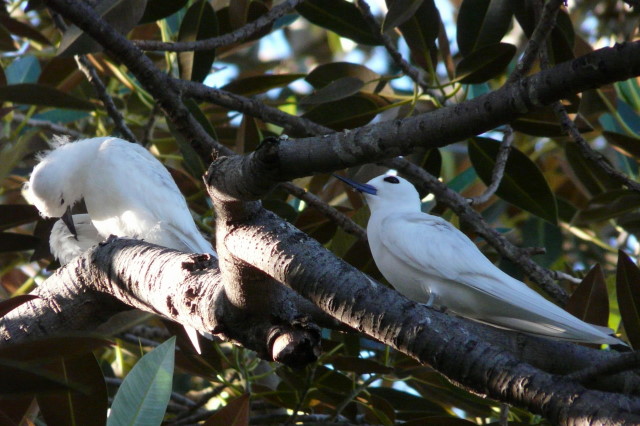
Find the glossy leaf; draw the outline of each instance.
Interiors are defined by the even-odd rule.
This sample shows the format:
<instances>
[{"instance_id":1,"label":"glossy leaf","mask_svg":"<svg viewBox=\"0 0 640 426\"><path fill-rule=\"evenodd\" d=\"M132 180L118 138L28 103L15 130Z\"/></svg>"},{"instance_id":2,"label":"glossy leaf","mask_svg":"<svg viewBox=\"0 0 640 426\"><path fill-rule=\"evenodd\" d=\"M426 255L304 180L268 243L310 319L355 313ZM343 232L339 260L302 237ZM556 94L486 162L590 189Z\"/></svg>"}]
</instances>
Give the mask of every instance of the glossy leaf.
<instances>
[{"instance_id":1,"label":"glossy leaf","mask_svg":"<svg viewBox=\"0 0 640 426\"><path fill-rule=\"evenodd\" d=\"M277 74L273 75L263 75L252 77L241 78L233 81L222 87L221 89L226 91L245 96L256 94L263 93L271 89L285 86L296 80L304 77L304 74Z\"/></svg>"},{"instance_id":2,"label":"glossy leaf","mask_svg":"<svg viewBox=\"0 0 640 426\"><path fill-rule=\"evenodd\" d=\"M440 406L424 399L396 389L390 388L379 388L370 388L369 391L373 394L384 399L393 405L396 410L401 411L419 411L433 415L446 414L445 410Z\"/></svg>"},{"instance_id":3,"label":"glossy leaf","mask_svg":"<svg viewBox=\"0 0 640 426\"><path fill-rule=\"evenodd\" d=\"M344 371L351 371L360 374L375 374L373 373L387 374L392 372L393 368L384 365L374 360L357 357L343 356L337 356L328 360L336 369Z\"/></svg>"},{"instance_id":4,"label":"glossy leaf","mask_svg":"<svg viewBox=\"0 0 640 426\"><path fill-rule=\"evenodd\" d=\"M84 388L83 392L69 391L41 394L37 398L40 409L47 424L70 425L104 425L107 417L108 403L107 390L101 368L92 352L78 357L57 360L49 366L49 369L64 377L66 382L70 384L76 384Z\"/></svg>"},{"instance_id":5,"label":"glossy leaf","mask_svg":"<svg viewBox=\"0 0 640 426\"><path fill-rule=\"evenodd\" d=\"M296 7L296 10L305 18L314 24L334 32L341 36L354 40L355 42L367 45L377 45L381 44L380 37L371 32L367 23L360 12L354 4L343 0L307 0Z\"/></svg>"},{"instance_id":6,"label":"glossy leaf","mask_svg":"<svg viewBox=\"0 0 640 426\"><path fill-rule=\"evenodd\" d=\"M38 245L40 240L32 235L23 234L8 232L0 232L0 253L4 252L8 252L28 250L35 249Z\"/></svg>"},{"instance_id":7,"label":"glossy leaf","mask_svg":"<svg viewBox=\"0 0 640 426\"><path fill-rule=\"evenodd\" d=\"M618 251L618 261L616 275L616 282L617 300L625 331L628 338L633 348L637 350L640 346L640 270L636 264L621 250Z\"/></svg>"},{"instance_id":8,"label":"glossy leaf","mask_svg":"<svg viewBox=\"0 0 640 426\"><path fill-rule=\"evenodd\" d=\"M554 113L550 110L545 109L541 111L534 111L526 114L520 117L511 124L514 130L534 136L555 137L565 137L566 133L560 124ZM584 133L592 131L593 127L579 114L575 119L574 122L580 132Z\"/></svg>"},{"instance_id":9,"label":"glossy leaf","mask_svg":"<svg viewBox=\"0 0 640 426\"><path fill-rule=\"evenodd\" d=\"M605 192L597 195L592 198L586 208L579 211L573 219L573 223L578 226L586 226L594 222L615 218L624 214L638 210L640 207L640 194L632 190L620 189Z\"/></svg>"},{"instance_id":10,"label":"glossy leaf","mask_svg":"<svg viewBox=\"0 0 640 426\"><path fill-rule=\"evenodd\" d=\"M8 229L20 225L36 221L40 218L39 212L35 206L23 204L5 204L0 206L0 230Z\"/></svg>"},{"instance_id":11,"label":"glossy leaf","mask_svg":"<svg viewBox=\"0 0 640 426\"><path fill-rule=\"evenodd\" d=\"M539 254L532 257L535 262L544 267L549 268L553 265L562 254L563 235L559 227L555 225L536 217L529 217L522 227L523 238L522 245L528 247L543 247L547 251L543 254Z\"/></svg>"},{"instance_id":12,"label":"glossy leaf","mask_svg":"<svg viewBox=\"0 0 640 426\"><path fill-rule=\"evenodd\" d=\"M41 75L41 68L39 60L34 55L26 55L14 61L5 69L6 84L15 85L22 83L35 83Z\"/></svg>"},{"instance_id":13,"label":"glossy leaf","mask_svg":"<svg viewBox=\"0 0 640 426\"><path fill-rule=\"evenodd\" d=\"M4 359L0 357L0 384L0 395L10 396L14 396L18 394L33 394L39 392L65 391L70 389L70 385L65 381L64 377L50 372L43 368L38 367L31 364L14 360ZM71 386L71 389L78 391L86 389L76 386Z\"/></svg>"},{"instance_id":14,"label":"glossy leaf","mask_svg":"<svg viewBox=\"0 0 640 426\"><path fill-rule=\"evenodd\" d=\"M606 327L608 323L609 313L609 308L608 293L604 274L600 264L596 264L584 278L569 299L565 307L568 312L580 319L588 323Z\"/></svg>"},{"instance_id":15,"label":"glossy leaf","mask_svg":"<svg viewBox=\"0 0 640 426\"><path fill-rule=\"evenodd\" d=\"M464 0L460 6L457 24L457 40L460 51L465 58L481 48L488 46L494 46L499 44L511 25L513 11L511 0Z\"/></svg>"},{"instance_id":16,"label":"glossy leaf","mask_svg":"<svg viewBox=\"0 0 640 426\"><path fill-rule=\"evenodd\" d=\"M313 105L336 101L358 93L362 89L364 85L363 81L355 77L343 77L328 84L300 101L299 105Z\"/></svg>"},{"instance_id":17,"label":"glossy leaf","mask_svg":"<svg viewBox=\"0 0 640 426\"><path fill-rule=\"evenodd\" d=\"M424 0L416 11L404 22L400 24L399 29L409 47L411 54L411 59L428 72L435 68L437 59L438 47L435 42L440 30L441 21L438 9L435 5L434 0ZM395 5L397 3L387 0L387 4Z\"/></svg>"},{"instance_id":18,"label":"glossy leaf","mask_svg":"<svg viewBox=\"0 0 640 426\"><path fill-rule=\"evenodd\" d=\"M16 44L8 30L2 26L0 26L0 51L14 51L18 50Z\"/></svg>"},{"instance_id":19,"label":"glossy leaf","mask_svg":"<svg viewBox=\"0 0 640 426\"><path fill-rule=\"evenodd\" d=\"M303 117L336 130L340 131L345 129L358 127L369 123L380 111L378 102L372 95L358 94L338 101L326 103L318 106L303 115Z\"/></svg>"},{"instance_id":20,"label":"glossy leaf","mask_svg":"<svg viewBox=\"0 0 640 426\"><path fill-rule=\"evenodd\" d=\"M220 409L208 419L204 423L205 426L215 426L219 425L232 426L245 426L249 424L250 394L244 394L239 397L229 402L223 407Z\"/></svg>"},{"instance_id":21,"label":"glossy leaf","mask_svg":"<svg viewBox=\"0 0 640 426\"><path fill-rule=\"evenodd\" d=\"M317 90L319 90L337 80L345 78L356 78L365 83L361 90L368 92L373 93L378 86L381 76L365 66L346 62L332 62L334 63L323 64L316 67L304 79Z\"/></svg>"},{"instance_id":22,"label":"glossy leaf","mask_svg":"<svg viewBox=\"0 0 640 426\"><path fill-rule=\"evenodd\" d=\"M26 294L28 295L20 295L14 296L6 300L0 301L0 317L5 315L14 309L27 302L34 299L39 297L35 295Z\"/></svg>"},{"instance_id":23,"label":"glossy leaf","mask_svg":"<svg viewBox=\"0 0 640 426\"><path fill-rule=\"evenodd\" d=\"M516 47L510 44L504 43L499 43L494 45L488 45L480 48L474 51L464 58L458 65L456 69L457 78L463 83L468 84L475 84L482 83L502 73L505 69L512 59L516 52Z\"/></svg>"},{"instance_id":24,"label":"glossy leaf","mask_svg":"<svg viewBox=\"0 0 640 426\"><path fill-rule=\"evenodd\" d=\"M16 84L0 87L0 101L31 105L72 109L85 110L92 110L95 108L92 103L60 91L54 88L37 84L23 83L25 84Z\"/></svg>"},{"instance_id":25,"label":"glossy leaf","mask_svg":"<svg viewBox=\"0 0 640 426\"><path fill-rule=\"evenodd\" d=\"M580 153L579 149L575 143L570 142L565 144L565 154L573 172L581 185L587 190L590 195L594 196L608 190L621 188L622 186L591 161L587 159Z\"/></svg>"},{"instance_id":26,"label":"glossy leaf","mask_svg":"<svg viewBox=\"0 0 640 426\"><path fill-rule=\"evenodd\" d=\"M389 7L382 26L382 31L387 32L404 23L413 16L417 10L422 4L423 0L397 0L387 3Z\"/></svg>"},{"instance_id":27,"label":"glossy leaf","mask_svg":"<svg viewBox=\"0 0 640 426\"><path fill-rule=\"evenodd\" d=\"M71 357L86 353L98 348L112 344L111 342L102 338L74 336L60 336L54 337L41 338L34 340L11 345L0 346L0 358L21 361L31 361L36 360L41 363L47 360L57 359L61 357Z\"/></svg>"},{"instance_id":28,"label":"glossy leaf","mask_svg":"<svg viewBox=\"0 0 640 426\"><path fill-rule=\"evenodd\" d=\"M0 25L12 34L20 37L27 38L45 45L50 45L51 43L48 38L28 24L25 23L11 17L11 16L0 13Z\"/></svg>"},{"instance_id":29,"label":"glossy leaf","mask_svg":"<svg viewBox=\"0 0 640 426\"><path fill-rule=\"evenodd\" d=\"M140 24L153 22L167 17L173 14L182 8L187 4L188 0L147 0L147 2L143 15L140 20Z\"/></svg>"},{"instance_id":30,"label":"glossy leaf","mask_svg":"<svg viewBox=\"0 0 640 426\"><path fill-rule=\"evenodd\" d=\"M500 198L553 224L557 224L557 208L555 198L544 176L536 164L531 161L528 157L516 148L512 147L505 169L504 176L496 193ZM478 137L469 141L469 156L475 170L486 185L490 185L492 173L499 148L500 143L494 140Z\"/></svg>"},{"instance_id":31,"label":"glossy leaf","mask_svg":"<svg viewBox=\"0 0 640 426\"><path fill-rule=\"evenodd\" d=\"M96 5L95 12L116 30L122 34L128 33L138 22L144 13L147 0L103 0ZM70 25L65 32L58 48L58 55L63 56L71 56L102 51L103 47L89 35L75 25Z\"/></svg>"},{"instance_id":32,"label":"glossy leaf","mask_svg":"<svg viewBox=\"0 0 640 426\"><path fill-rule=\"evenodd\" d=\"M204 0L200 0L190 6L183 19L180 28L178 39L181 42L201 40L217 36L218 32L217 18L214 9L208 1ZM215 58L215 49L203 51L190 51L178 53L178 59L181 79L202 82L210 72Z\"/></svg>"},{"instance_id":33,"label":"glossy leaf","mask_svg":"<svg viewBox=\"0 0 640 426\"><path fill-rule=\"evenodd\" d=\"M125 378L114 398L107 424L108 426L139 424L157 425L161 423L171 394L173 377L175 345L175 337L172 337L141 358Z\"/></svg>"},{"instance_id":34,"label":"glossy leaf","mask_svg":"<svg viewBox=\"0 0 640 426\"><path fill-rule=\"evenodd\" d=\"M620 152L628 156L636 159L640 159L640 138L638 138L619 133L607 131L603 131L603 135L608 142L613 145Z\"/></svg>"},{"instance_id":35,"label":"glossy leaf","mask_svg":"<svg viewBox=\"0 0 640 426\"><path fill-rule=\"evenodd\" d=\"M167 122L169 129L174 137L182 156L185 169L189 172L190 175L199 180L201 179L205 172L206 168L201 158L190 143L184 137L182 133L175 126L172 122L168 121Z\"/></svg>"}]
</instances>

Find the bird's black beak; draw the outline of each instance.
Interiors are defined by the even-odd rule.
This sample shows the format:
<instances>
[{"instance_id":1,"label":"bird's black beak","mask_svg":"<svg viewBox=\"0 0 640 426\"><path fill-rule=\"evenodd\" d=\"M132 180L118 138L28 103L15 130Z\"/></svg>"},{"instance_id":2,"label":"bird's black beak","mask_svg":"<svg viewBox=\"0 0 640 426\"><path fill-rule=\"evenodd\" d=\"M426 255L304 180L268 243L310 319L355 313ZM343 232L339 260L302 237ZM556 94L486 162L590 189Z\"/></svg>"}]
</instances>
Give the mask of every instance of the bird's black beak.
<instances>
[{"instance_id":1,"label":"bird's black beak","mask_svg":"<svg viewBox=\"0 0 640 426\"><path fill-rule=\"evenodd\" d=\"M76 240L78 240L77 236L77 232L74 224L71 211L71 207L69 206L61 218L61 219Z\"/></svg>"},{"instance_id":2,"label":"bird's black beak","mask_svg":"<svg viewBox=\"0 0 640 426\"><path fill-rule=\"evenodd\" d=\"M347 184L352 187L357 191L373 195L377 195L377 190L373 185L359 183L347 178L334 174L333 176Z\"/></svg>"}]
</instances>

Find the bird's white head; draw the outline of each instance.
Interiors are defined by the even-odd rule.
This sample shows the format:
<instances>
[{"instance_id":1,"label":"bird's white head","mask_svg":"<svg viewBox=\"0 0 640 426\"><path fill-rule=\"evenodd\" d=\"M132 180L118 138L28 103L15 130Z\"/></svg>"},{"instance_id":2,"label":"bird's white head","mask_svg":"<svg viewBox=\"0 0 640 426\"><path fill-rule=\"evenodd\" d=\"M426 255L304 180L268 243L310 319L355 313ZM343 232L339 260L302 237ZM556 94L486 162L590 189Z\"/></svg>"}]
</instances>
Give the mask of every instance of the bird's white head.
<instances>
[{"instance_id":1,"label":"bird's white head","mask_svg":"<svg viewBox=\"0 0 640 426\"><path fill-rule=\"evenodd\" d=\"M420 198L418 193L414 186L406 180L398 176L386 174L372 179L365 184L358 183L349 179L336 175L335 176L355 189L363 193L372 212L384 209L393 209L397 211L420 211Z\"/></svg>"},{"instance_id":2,"label":"bird's white head","mask_svg":"<svg viewBox=\"0 0 640 426\"><path fill-rule=\"evenodd\" d=\"M59 146L55 149L41 155L40 161L35 167L25 188L24 194L28 201L35 205L43 217L62 217L69 208L82 199L82 193L85 177L81 174L81 170L86 167L86 160L95 154L95 143L86 143L95 139L89 139Z\"/></svg>"}]
</instances>

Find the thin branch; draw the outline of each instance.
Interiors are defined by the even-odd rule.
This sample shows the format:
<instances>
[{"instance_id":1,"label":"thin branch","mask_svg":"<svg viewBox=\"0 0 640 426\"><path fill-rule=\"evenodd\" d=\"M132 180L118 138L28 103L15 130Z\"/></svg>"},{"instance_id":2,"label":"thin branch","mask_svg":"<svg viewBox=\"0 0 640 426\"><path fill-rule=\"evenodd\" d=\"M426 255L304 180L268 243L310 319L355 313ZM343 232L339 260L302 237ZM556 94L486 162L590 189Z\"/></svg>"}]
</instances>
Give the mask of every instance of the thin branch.
<instances>
[{"instance_id":1,"label":"thin branch","mask_svg":"<svg viewBox=\"0 0 640 426\"><path fill-rule=\"evenodd\" d=\"M196 41L186 42L163 42L147 40L136 40L132 42L140 49L150 51L169 51L178 52L193 51L210 50L218 47L225 46L244 41L270 26L279 18L290 12L299 4L305 0L289 0L274 7L266 13L255 20L230 33L215 37Z\"/></svg>"},{"instance_id":2,"label":"thin branch","mask_svg":"<svg viewBox=\"0 0 640 426\"><path fill-rule=\"evenodd\" d=\"M82 133L64 126L53 123L49 121L30 118L29 119L23 114L14 110L12 120L16 122L23 122L26 120L27 125L40 128L49 131L53 133L60 134L68 135L74 138L79 139L87 137Z\"/></svg>"},{"instance_id":3,"label":"thin branch","mask_svg":"<svg viewBox=\"0 0 640 426\"><path fill-rule=\"evenodd\" d=\"M491 183L484 193L478 196L469 199L469 203L472 205L477 205L485 203L495 194L502 181L514 138L513 130L511 126L507 125L504 130L504 134L492 173L492 178Z\"/></svg>"},{"instance_id":4,"label":"thin branch","mask_svg":"<svg viewBox=\"0 0 640 426\"><path fill-rule=\"evenodd\" d=\"M359 9L372 32L379 37L387 51L393 60L407 76L419 86L425 92L437 98L437 95L432 93L432 91L428 84L424 81L420 71L407 62L396 48L392 40L387 34L382 32L380 26L373 15L369 6L365 0L356 0L356 5Z\"/></svg>"}]
</instances>

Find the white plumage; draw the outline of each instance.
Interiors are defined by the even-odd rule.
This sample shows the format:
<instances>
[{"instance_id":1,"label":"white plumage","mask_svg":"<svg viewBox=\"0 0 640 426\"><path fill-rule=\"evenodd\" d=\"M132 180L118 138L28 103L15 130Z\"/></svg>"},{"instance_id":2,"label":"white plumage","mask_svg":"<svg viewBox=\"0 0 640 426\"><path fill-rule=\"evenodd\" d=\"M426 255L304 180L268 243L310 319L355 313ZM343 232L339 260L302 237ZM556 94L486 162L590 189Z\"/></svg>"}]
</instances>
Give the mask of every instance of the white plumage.
<instances>
[{"instance_id":1,"label":"white plumage","mask_svg":"<svg viewBox=\"0 0 640 426\"><path fill-rule=\"evenodd\" d=\"M618 339L610 335L600 327L585 323L547 300L521 282L511 277L492 264L466 236L444 219L421 212L419 195L411 183L400 177L382 174L365 184L360 184L345 178L338 177L364 194L371 211L371 215L367 227L369 243L374 260L382 274L400 293L417 302L444 307L459 315L503 328L572 341L611 344L625 344Z\"/></svg>"},{"instance_id":2,"label":"white plumage","mask_svg":"<svg viewBox=\"0 0 640 426\"><path fill-rule=\"evenodd\" d=\"M70 225L70 207L84 199L88 215L74 215L73 219L76 229L59 221L54 225L50 239L51 252L64 264L94 245L112 235L140 239L162 246L186 252L217 254L198 230L184 198L167 169L150 153L140 146L115 137L101 137L66 143L60 143L52 150L42 155L39 163L34 169L26 186L25 196L46 217L64 217ZM194 329L185 327L194 345L200 351Z\"/></svg>"}]
</instances>

